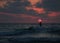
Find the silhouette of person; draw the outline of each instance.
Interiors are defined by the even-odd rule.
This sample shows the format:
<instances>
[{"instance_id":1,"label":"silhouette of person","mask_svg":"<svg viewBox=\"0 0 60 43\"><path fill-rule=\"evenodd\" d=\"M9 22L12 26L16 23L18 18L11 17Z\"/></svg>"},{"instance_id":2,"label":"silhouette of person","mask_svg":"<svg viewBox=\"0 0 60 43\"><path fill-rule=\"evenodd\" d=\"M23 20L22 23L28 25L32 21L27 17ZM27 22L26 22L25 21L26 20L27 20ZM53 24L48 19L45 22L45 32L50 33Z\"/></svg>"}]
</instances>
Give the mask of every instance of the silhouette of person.
<instances>
[{"instance_id":1,"label":"silhouette of person","mask_svg":"<svg viewBox=\"0 0 60 43\"><path fill-rule=\"evenodd\" d=\"M42 20L40 18L38 21L40 28L42 25Z\"/></svg>"}]
</instances>

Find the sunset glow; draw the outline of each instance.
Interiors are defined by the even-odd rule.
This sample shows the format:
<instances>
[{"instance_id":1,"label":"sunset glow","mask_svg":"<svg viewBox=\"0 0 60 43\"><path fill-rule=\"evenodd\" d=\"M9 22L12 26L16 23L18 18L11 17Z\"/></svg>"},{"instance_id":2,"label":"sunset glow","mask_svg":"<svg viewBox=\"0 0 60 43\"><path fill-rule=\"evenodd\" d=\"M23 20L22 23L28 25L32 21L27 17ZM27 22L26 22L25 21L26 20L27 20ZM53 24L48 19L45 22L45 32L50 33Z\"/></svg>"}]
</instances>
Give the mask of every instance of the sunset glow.
<instances>
[{"instance_id":1,"label":"sunset glow","mask_svg":"<svg viewBox=\"0 0 60 43\"><path fill-rule=\"evenodd\" d=\"M6 5L7 1L0 1L0 7L2 7L2 8Z\"/></svg>"},{"instance_id":2,"label":"sunset glow","mask_svg":"<svg viewBox=\"0 0 60 43\"><path fill-rule=\"evenodd\" d=\"M44 14L45 12L46 11L42 8L32 7L26 7L27 10L33 9L35 11L39 14Z\"/></svg>"},{"instance_id":3,"label":"sunset glow","mask_svg":"<svg viewBox=\"0 0 60 43\"><path fill-rule=\"evenodd\" d=\"M32 3L30 4L33 5L37 3L38 2L40 1L38 0L28 0Z\"/></svg>"},{"instance_id":4,"label":"sunset glow","mask_svg":"<svg viewBox=\"0 0 60 43\"><path fill-rule=\"evenodd\" d=\"M50 12L52 13L48 14L49 17L53 17L60 16L60 12Z\"/></svg>"},{"instance_id":5,"label":"sunset glow","mask_svg":"<svg viewBox=\"0 0 60 43\"><path fill-rule=\"evenodd\" d=\"M44 9L42 8L33 8L33 11L34 9L37 13L41 14L45 13Z\"/></svg>"},{"instance_id":6,"label":"sunset glow","mask_svg":"<svg viewBox=\"0 0 60 43\"><path fill-rule=\"evenodd\" d=\"M60 8L60 3L59 0L55 0L55 1L54 0L52 1L52 0L2 0L0 1L0 22L26 22L26 23L32 23L33 22L33 23L37 23L37 20L38 22L42 22L42 20L41 19L43 19L43 21L45 24L47 21L48 23L54 23L54 22L60 23L60 9L59 8ZM19 3L18 1L20 1ZM41 19L38 18L41 18ZM54 3L53 3L54 2ZM52 5L53 5L53 6ZM39 19L39 20L38 20Z\"/></svg>"},{"instance_id":7,"label":"sunset glow","mask_svg":"<svg viewBox=\"0 0 60 43\"><path fill-rule=\"evenodd\" d=\"M38 23L42 22L42 19L38 19Z\"/></svg>"}]
</instances>

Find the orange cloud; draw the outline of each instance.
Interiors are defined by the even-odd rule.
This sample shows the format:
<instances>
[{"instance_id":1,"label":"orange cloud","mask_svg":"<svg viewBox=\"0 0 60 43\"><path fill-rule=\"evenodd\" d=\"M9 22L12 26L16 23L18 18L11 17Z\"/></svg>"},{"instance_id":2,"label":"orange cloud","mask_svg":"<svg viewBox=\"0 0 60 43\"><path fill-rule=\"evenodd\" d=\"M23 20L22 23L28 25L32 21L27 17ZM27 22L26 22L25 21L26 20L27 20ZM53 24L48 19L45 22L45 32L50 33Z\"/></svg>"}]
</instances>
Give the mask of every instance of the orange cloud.
<instances>
[{"instance_id":1,"label":"orange cloud","mask_svg":"<svg viewBox=\"0 0 60 43\"><path fill-rule=\"evenodd\" d=\"M3 9L4 5L6 5L7 1L0 1L0 7L2 7Z\"/></svg>"},{"instance_id":2,"label":"orange cloud","mask_svg":"<svg viewBox=\"0 0 60 43\"><path fill-rule=\"evenodd\" d=\"M47 19L49 23L59 23L60 22L60 18L59 15L60 17L60 12L53 12L51 11L48 15L48 19Z\"/></svg>"},{"instance_id":3,"label":"orange cloud","mask_svg":"<svg viewBox=\"0 0 60 43\"><path fill-rule=\"evenodd\" d=\"M34 7L26 7L27 10L33 9L35 11L39 14L44 14L45 12L44 8L40 8Z\"/></svg>"},{"instance_id":4,"label":"orange cloud","mask_svg":"<svg viewBox=\"0 0 60 43\"><path fill-rule=\"evenodd\" d=\"M60 12L51 12L51 13L47 15L50 17L55 17L60 15Z\"/></svg>"},{"instance_id":5,"label":"orange cloud","mask_svg":"<svg viewBox=\"0 0 60 43\"><path fill-rule=\"evenodd\" d=\"M7 2L14 2L16 0L1 0L0 3L0 7L4 8L5 5L8 5Z\"/></svg>"},{"instance_id":6,"label":"orange cloud","mask_svg":"<svg viewBox=\"0 0 60 43\"><path fill-rule=\"evenodd\" d=\"M33 8L33 11L34 9L37 13L41 14L45 13L44 9L42 8Z\"/></svg>"},{"instance_id":7,"label":"orange cloud","mask_svg":"<svg viewBox=\"0 0 60 43\"><path fill-rule=\"evenodd\" d=\"M27 0L31 2L31 5L34 5L38 2L40 2L41 4L42 0Z\"/></svg>"},{"instance_id":8,"label":"orange cloud","mask_svg":"<svg viewBox=\"0 0 60 43\"><path fill-rule=\"evenodd\" d=\"M32 5L36 4L39 0L28 0L30 1Z\"/></svg>"}]
</instances>

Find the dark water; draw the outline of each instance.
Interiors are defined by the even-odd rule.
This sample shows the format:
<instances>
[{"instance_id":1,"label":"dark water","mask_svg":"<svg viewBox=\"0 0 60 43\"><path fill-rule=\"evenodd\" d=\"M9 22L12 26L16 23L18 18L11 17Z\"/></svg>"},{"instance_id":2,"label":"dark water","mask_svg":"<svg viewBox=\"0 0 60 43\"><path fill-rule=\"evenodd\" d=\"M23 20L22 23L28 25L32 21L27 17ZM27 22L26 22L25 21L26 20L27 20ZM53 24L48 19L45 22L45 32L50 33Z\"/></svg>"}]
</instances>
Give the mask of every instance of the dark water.
<instances>
[{"instance_id":1,"label":"dark water","mask_svg":"<svg viewBox=\"0 0 60 43\"><path fill-rule=\"evenodd\" d=\"M55 23L47 24L47 23L42 25L41 27L37 24L30 24L22 23L24 24L20 23L0 23L0 43L54 43L52 42L56 43L60 42L60 24L59 23Z\"/></svg>"}]
</instances>

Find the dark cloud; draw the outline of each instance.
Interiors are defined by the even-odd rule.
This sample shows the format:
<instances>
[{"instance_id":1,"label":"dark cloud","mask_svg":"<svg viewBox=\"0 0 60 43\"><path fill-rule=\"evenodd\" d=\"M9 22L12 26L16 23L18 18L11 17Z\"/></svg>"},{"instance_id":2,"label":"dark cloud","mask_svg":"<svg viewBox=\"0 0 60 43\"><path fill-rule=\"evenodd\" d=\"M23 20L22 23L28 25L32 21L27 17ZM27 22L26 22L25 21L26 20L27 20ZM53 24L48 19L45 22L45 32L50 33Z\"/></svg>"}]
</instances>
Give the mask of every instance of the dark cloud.
<instances>
[{"instance_id":1,"label":"dark cloud","mask_svg":"<svg viewBox=\"0 0 60 43\"><path fill-rule=\"evenodd\" d=\"M14 18L10 16L9 15L1 14L0 14L0 18L5 19Z\"/></svg>"},{"instance_id":2,"label":"dark cloud","mask_svg":"<svg viewBox=\"0 0 60 43\"><path fill-rule=\"evenodd\" d=\"M38 2L37 4L36 2L36 7L41 8L42 6L40 2Z\"/></svg>"},{"instance_id":3,"label":"dark cloud","mask_svg":"<svg viewBox=\"0 0 60 43\"><path fill-rule=\"evenodd\" d=\"M0 8L0 12L3 12L5 10L2 8Z\"/></svg>"},{"instance_id":4,"label":"dark cloud","mask_svg":"<svg viewBox=\"0 0 60 43\"><path fill-rule=\"evenodd\" d=\"M12 19L14 19L14 17L8 15L2 14L0 14L0 22L4 22L7 21L7 22L11 20Z\"/></svg>"},{"instance_id":5,"label":"dark cloud","mask_svg":"<svg viewBox=\"0 0 60 43\"><path fill-rule=\"evenodd\" d=\"M5 8L0 9L0 12L4 12L13 13L25 13L27 11L25 7L28 6L30 6L30 2L29 2L26 0L23 2L20 0L16 0L16 1L12 3L8 3L8 6L5 6Z\"/></svg>"},{"instance_id":6,"label":"dark cloud","mask_svg":"<svg viewBox=\"0 0 60 43\"><path fill-rule=\"evenodd\" d=\"M42 0L42 5L39 1L36 5L36 7L42 8L40 7L42 7L49 11L60 11L60 0Z\"/></svg>"},{"instance_id":7,"label":"dark cloud","mask_svg":"<svg viewBox=\"0 0 60 43\"><path fill-rule=\"evenodd\" d=\"M49 10L50 11L60 11L60 0L43 0L43 7Z\"/></svg>"},{"instance_id":8,"label":"dark cloud","mask_svg":"<svg viewBox=\"0 0 60 43\"><path fill-rule=\"evenodd\" d=\"M35 11L32 9L31 9L26 13L32 15L36 15L37 14L36 11Z\"/></svg>"}]
</instances>

